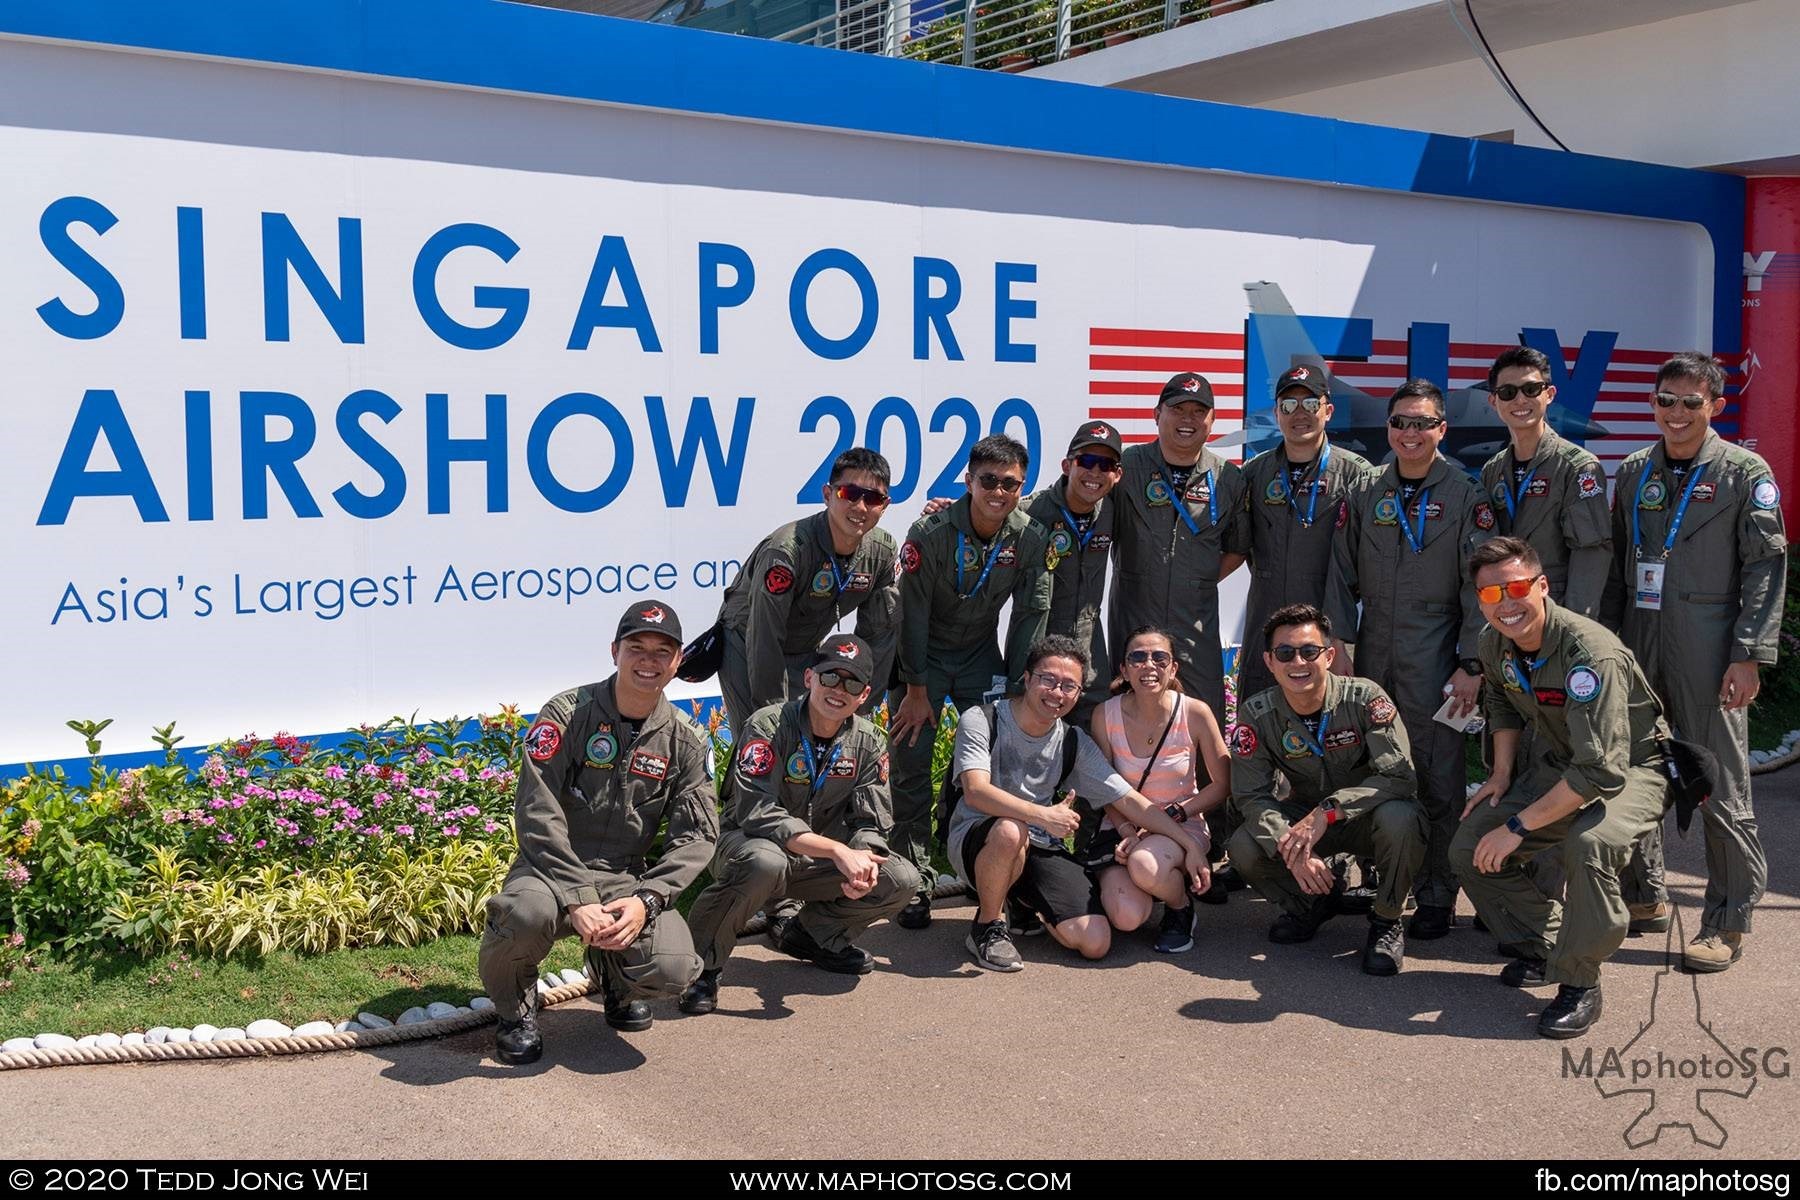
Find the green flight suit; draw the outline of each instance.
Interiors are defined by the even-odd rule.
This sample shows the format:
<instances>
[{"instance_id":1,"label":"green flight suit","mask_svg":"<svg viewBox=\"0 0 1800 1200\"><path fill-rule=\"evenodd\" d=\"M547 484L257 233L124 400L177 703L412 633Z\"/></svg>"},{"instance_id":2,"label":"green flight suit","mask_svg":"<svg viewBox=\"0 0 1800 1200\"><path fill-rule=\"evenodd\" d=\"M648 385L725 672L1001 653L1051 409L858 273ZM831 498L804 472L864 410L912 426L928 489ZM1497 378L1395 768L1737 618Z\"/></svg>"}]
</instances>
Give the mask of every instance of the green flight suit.
<instances>
[{"instance_id":1,"label":"green flight suit","mask_svg":"<svg viewBox=\"0 0 1800 1200\"><path fill-rule=\"evenodd\" d=\"M1250 579L1236 693L1242 700L1277 684L1262 661L1264 623L1273 612L1286 604L1303 603L1323 607L1339 513L1354 485L1379 470L1353 451L1327 443L1326 451L1305 470L1298 488L1291 488L1292 477L1284 446L1278 444L1244 464L1245 501L1250 521Z\"/></svg>"},{"instance_id":2,"label":"green flight suit","mask_svg":"<svg viewBox=\"0 0 1800 1200\"><path fill-rule=\"evenodd\" d=\"M1725 670L1735 661L1775 664L1785 599L1786 541L1778 490L1765 460L1709 431L1686 479L1676 480L1661 443L1628 456L1616 474L1613 528L1614 563L1604 611L1638 659L1664 705L1677 736L1706 746L1719 759L1722 779L1702 809L1708 878L1702 918L1704 931L1749 932L1753 910L1766 888L1767 866L1752 806L1747 710L1722 711L1718 699ZM1664 901L1662 830L1659 822L1634 858L1626 895L1631 903ZM1660 612L1638 606L1635 583L1638 560L1666 563ZM1663 555L1668 532L1694 470L1701 473L1666 560ZM1634 548L1633 510L1642 544Z\"/></svg>"},{"instance_id":3,"label":"green flight suit","mask_svg":"<svg viewBox=\"0 0 1800 1200\"><path fill-rule=\"evenodd\" d=\"M1229 553L1247 557L1250 550L1249 518L1243 509L1244 480L1241 468L1206 449L1191 470L1179 497L1172 497L1159 442L1129 446L1122 455L1123 475L1109 497L1115 508L1113 553L1115 572L1109 604L1108 642L1115 660L1122 654L1132 628L1156 625L1171 633L1180 662L1179 676L1186 693L1206 701L1223 725L1225 716L1218 594L1222 558Z\"/></svg>"},{"instance_id":4,"label":"green flight suit","mask_svg":"<svg viewBox=\"0 0 1800 1200\"><path fill-rule=\"evenodd\" d=\"M500 893L490 898L479 958L480 976L500 1018L516 1020L527 990L535 987L537 968L556 940L572 935L568 907L607 902L647 889L663 900L663 913L627 949L617 952L589 951L589 963L604 972L607 989L628 1000L676 995L698 976L702 964L675 901L706 867L718 835L718 807L711 771L711 750L704 730L664 698L627 743L611 679L558 694L545 704L526 736L514 808L519 854ZM647 857L661 834L661 849L653 865Z\"/></svg>"},{"instance_id":5,"label":"green flight suit","mask_svg":"<svg viewBox=\"0 0 1800 1200\"><path fill-rule=\"evenodd\" d=\"M1232 795L1244 821L1229 841L1229 858L1243 878L1263 896L1294 916L1304 916L1316 898L1303 892L1279 853L1278 844L1291 826L1327 799L1335 801L1340 815L1315 844L1314 854L1324 860L1345 852L1374 860L1379 869L1380 890L1371 910L1380 918L1398 919L1427 847L1426 818L1416 799L1416 781L1407 735L1392 701L1378 685L1367 679L1330 675L1327 681L1322 737L1314 739L1278 686L1263 690L1244 702L1232 735ZM1287 795L1278 799L1277 778L1288 781Z\"/></svg>"},{"instance_id":6,"label":"green flight suit","mask_svg":"<svg viewBox=\"0 0 1800 1200\"><path fill-rule=\"evenodd\" d=\"M725 642L719 677L728 717L746 719L757 710L803 692L803 673L815 659L818 644L848 613L856 612L856 634L868 643L874 656L876 688L867 705L877 704L891 670L897 634L899 598L898 546L890 533L872 528L846 562L834 555L827 514L823 511L775 530L758 544L726 591L721 612Z\"/></svg>"},{"instance_id":7,"label":"green flight suit","mask_svg":"<svg viewBox=\"0 0 1800 1200\"><path fill-rule=\"evenodd\" d=\"M1114 539L1114 511L1110 498L1103 498L1088 518L1085 534L1079 526L1083 518L1066 507L1067 476L1023 502L1021 508L1049 532L1051 594L1046 633L1068 635L1089 649L1090 665L1082 698L1069 719L1085 729L1091 711L1106 700L1113 674L1107 650L1102 608L1110 552Z\"/></svg>"},{"instance_id":8,"label":"green flight suit","mask_svg":"<svg viewBox=\"0 0 1800 1200\"><path fill-rule=\"evenodd\" d=\"M1492 730L1531 730L1530 761L1515 763L1513 783L1497 805L1481 804L1461 823L1452 846L1452 861L1477 912L1499 942L1546 961L1546 980L1583 988L1598 984L1601 965L1617 950L1628 932L1629 916L1619 880L1638 838L1661 822L1667 792L1658 740L1667 736L1660 706L1641 668L1620 640L1602 625L1549 602L1542 644L1530 657L1491 627L1482 633L1483 709ZM1474 869L1474 851L1481 838L1550 792L1560 778L1585 799L1585 805L1557 822L1531 830L1497 873L1483 874ZM1546 847L1559 850L1567 898L1561 903L1546 896L1522 866Z\"/></svg>"},{"instance_id":9,"label":"green flight suit","mask_svg":"<svg viewBox=\"0 0 1800 1200\"><path fill-rule=\"evenodd\" d=\"M1400 512L1401 479L1392 463L1353 492L1342 510L1344 525L1335 543L1325 606L1337 636L1355 644L1354 671L1378 683L1395 700L1408 733L1419 783L1419 799L1431 828L1425 861L1415 879L1415 895L1420 906L1454 907L1457 885L1446 855L1465 797L1464 735L1432 719L1444 700L1443 689L1462 658L1472 658L1483 621L1466 561L1475 547L1491 537L1496 518L1478 486L1458 466L1439 456L1431 465L1413 502ZM1421 549L1415 552L1402 524L1417 532L1423 515Z\"/></svg>"},{"instance_id":10,"label":"green flight suit","mask_svg":"<svg viewBox=\"0 0 1800 1200\"><path fill-rule=\"evenodd\" d=\"M814 738L812 763L805 752L810 736L809 697L804 693L793 700L763 708L748 720L731 768L726 816L712 866L713 882L699 895L688 916L707 971L723 967L745 922L770 900L786 897L807 902L795 919L826 951L840 951L873 922L898 912L919 888L919 877L910 863L891 853L885 837L892 824L887 738L873 723L859 716L849 720L827 750ZM887 856L875 888L857 900L844 897L841 874L831 862L787 851L787 842L805 832L815 832L849 846Z\"/></svg>"},{"instance_id":11,"label":"green flight suit","mask_svg":"<svg viewBox=\"0 0 1800 1200\"><path fill-rule=\"evenodd\" d=\"M903 739L892 744L893 850L915 866L923 882L931 880L932 761L936 717L946 696L960 713L978 705L997 688L1002 695L1021 679L1029 648L1045 634L1050 602L1049 533L1017 507L992 539L983 541L972 529L970 497L966 494L947 508L915 522L901 551L901 627L898 655L900 684L889 696L889 713L898 713L908 684L925 685L935 720L909 746ZM998 640L1000 612L1010 600L1012 605L1004 655Z\"/></svg>"},{"instance_id":12,"label":"green flight suit","mask_svg":"<svg viewBox=\"0 0 1800 1200\"><path fill-rule=\"evenodd\" d=\"M1612 560L1611 525L1605 474L1596 456L1546 427L1534 457L1524 466L1528 473L1522 488L1513 480L1511 448L1503 449L1483 464L1481 483L1491 500L1498 534L1523 538L1539 554L1554 601L1581 615L1597 618Z\"/></svg>"}]
</instances>

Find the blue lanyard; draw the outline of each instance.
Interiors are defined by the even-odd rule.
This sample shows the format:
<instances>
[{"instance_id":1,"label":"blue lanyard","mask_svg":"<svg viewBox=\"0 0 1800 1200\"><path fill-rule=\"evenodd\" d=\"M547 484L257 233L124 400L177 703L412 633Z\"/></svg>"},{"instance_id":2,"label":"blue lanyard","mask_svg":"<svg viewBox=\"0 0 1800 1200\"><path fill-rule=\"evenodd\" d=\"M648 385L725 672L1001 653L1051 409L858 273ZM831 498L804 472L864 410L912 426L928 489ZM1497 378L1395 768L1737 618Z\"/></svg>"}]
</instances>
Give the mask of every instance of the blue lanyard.
<instances>
[{"instance_id":1,"label":"blue lanyard","mask_svg":"<svg viewBox=\"0 0 1800 1200\"><path fill-rule=\"evenodd\" d=\"M1662 558L1667 559L1671 552L1694 491L1705 469L1705 463L1696 463L1691 471L1689 479L1666 535L1662 551ZM1640 508L1645 487L1653 473L1647 469L1640 478L1632 511L1633 543L1634 551L1641 549Z\"/></svg>"},{"instance_id":2,"label":"blue lanyard","mask_svg":"<svg viewBox=\"0 0 1800 1200\"><path fill-rule=\"evenodd\" d=\"M957 594L960 599L971 599L981 591L991 572L1004 541L1004 529L996 533L994 543L988 554L987 560L972 590L966 593L962 591L964 576L963 566L965 543L965 536L959 531L957 535Z\"/></svg>"},{"instance_id":3,"label":"blue lanyard","mask_svg":"<svg viewBox=\"0 0 1800 1200\"><path fill-rule=\"evenodd\" d=\"M1071 511L1059 501L1058 508L1073 537L1075 538L1080 549L1084 551L1093 535L1097 521L1091 521L1085 534L1081 529Z\"/></svg>"},{"instance_id":4,"label":"blue lanyard","mask_svg":"<svg viewBox=\"0 0 1800 1200\"><path fill-rule=\"evenodd\" d=\"M1325 756L1323 745L1329 726L1330 713L1327 709L1321 718L1316 741L1307 731L1303 720L1301 724L1300 735L1311 751L1323 760Z\"/></svg>"},{"instance_id":5,"label":"blue lanyard","mask_svg":"<svg viewBox=\"0 0 1800 1200\"><path fill-rule=\"evenodd\" d=\"M1174 485L1173 476L1165 468L1159 467L1159 471L1169 491L1172 505L1176 513L1187 527L1192 535L1196 537L1200 536L1200 528L1186 508L1183 493L1178 491ZM1214 526L1218 522L1216 490L1214 486L1213 471L1209 469L1205 475L1207 489L1209 517Z\"/></svg>"},{"instance_id":6,"label":"blue lanyard","mask_svg":"<svg viewBox=\"0 0 1800 1200\"><path fill-rule=\"evenodd\" d=\"M802 747L811 783L811 793L816 796L824 782L829 776L830 769L837 759L842 748L841 740L834 744L822 770L815 766L815 752L810 736L802 732Z\"/></svg>"},{"instance_id":7,"label":"blue lanyard","mask_svg":"<svg viewBox=\"0 0 1800 1200\"><path fill-rule=\"evenodd\" d=\"M1529 686L1532 682L1532 678L1536 670L1541 668L1548 660L1548 656L1540 657L1536 659L1522 658L1515 652L1514 657L1516 667L1522 666L1521 674L1524 682Z\"/></svg>"},{"instance_id":8,"label":"blue lanyard","mask_svg":"<svg viewBox=\"0 0 1800 1200\"><path fill-rule=\"evenodd\" d=\"M1512 488L1503 481L1504 493L1509 519L1509 525L1516 520L1517 506L1522 503L1527 491L1535 476L1537 465L1534 457L1531 467L1518 486L1516 499Z\"/></svg>"},{"instance_id":9,"label":"blue lanyard","mask_svg":"<svg viewBox=\"0 0 1800 1200\"><path fill-rule=\"evenodd\" d=\"M1417 497L1417 504L1419 513L1418 528L1415 532L1408 517L1404 503L1397 504L1399 523L1410 547L1415 555L1421 554L1424 546L1424 536L1430 490L1428 486L1420 490Z\"/></svg>"},{"instance_id":10,"label":"blue lanyard","mask_svg":"<svg viewBox=\"0 0 1800 1200\"><path fill-rule=\"evenodd\" d=\"M1292 487L1288 484L1285 473L1283 473L1283 487L1289 503L1303 528L1310 527L1315 517L1318 494L1322 490L1330 453L1330 444L1328 440L1324 445L1311 487L1311 494L1307 511L1304 516L1300 516L1298 505L1294 497Z\"/></svg>"},{"instance_id":11,"label":"blue lanyard","mask_svg":"<svg viewBox=\"0 0 1800 1200\"><path fill-rule=\"evenodd\" d=\"M841 596L849 584L851 576L840 573L836 560L836 553L827 553L827 564L830 569L834 583L834 596Z\"/></svg>"}]
</instances>

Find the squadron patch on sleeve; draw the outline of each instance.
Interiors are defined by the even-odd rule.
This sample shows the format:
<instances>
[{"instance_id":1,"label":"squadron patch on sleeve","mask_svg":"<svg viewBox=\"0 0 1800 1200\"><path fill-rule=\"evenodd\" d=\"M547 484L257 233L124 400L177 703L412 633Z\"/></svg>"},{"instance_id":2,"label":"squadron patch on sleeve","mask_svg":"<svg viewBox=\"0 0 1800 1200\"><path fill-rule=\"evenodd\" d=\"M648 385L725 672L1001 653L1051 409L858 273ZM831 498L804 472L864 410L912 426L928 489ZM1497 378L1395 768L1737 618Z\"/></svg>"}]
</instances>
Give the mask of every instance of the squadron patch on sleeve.
<instances>
[{"instance_id":1,"label":"squadron patch on sleeve","mask_svg":"<svg viewBox=\"0 0 1800 1200\"><path fill-rule=\"evenodd\" d=\"M1485 502L1480 502L1475 506L1474 517L1476 526L1483 530L1490 530L1495 527L1496 519L1494 511L1491 505Z\"/></svg>"},{"instance_id":2,"label":"squadron patch on sleeve","mask_svg":"<svg viewBox=\"0 0 1800 1200\"><path fill-rule=\"evenodd\" d=\"M1577 480L1578 497L1582 499L1590 499L1598 497L1604 494L1604 484L1598 472L1590 469L1582 471Z\"/></svg>"},{"instance_id":3,"label":"squadron patch on sleeve","mask_svg":"<svg viewBox=\"0 0 1800 1200\"><path fill-rule=\"evenodd\" d=\"M1384 695L1377 695L1370 700L1367 706L1368 715L1373 724L1391 724L1397 715L1395 707L1390 699Z\"/></svg>"},{"instance_id":4,"label":"squadron patch on sleeve","mask_svg":"<svg viewBox=\"0 0 1800 1200\"><path fill-rule=\"evenodd\" d=\"M747 742L738 753L738 767L745 775L758 778L768 776L773 769L775 760L774 752L770 740L758 738Z\"/></svg>"},{"instance_id":5,"label":"squadron patch on sleeve","mask_svg":"<svg viewBox=\"0 0 1800 1200\"><path fill-rule=\"evenodd\" d=\"M1585 703L1594 699L1601 692L1602 682L1600 676L1591 666L1583 664L1574 667L1569 671L1566 681L1566 689L1569 696L1579 702Z\"/></svg>"},{"instance_id":6,"label":"squadron patch on sleeve","mask_svg":"<svg viewBox=\"0 0 1800 1200\"><path fill-rule=\"evenodd\" d=\"M784 564L776 564L767 570L764 581L765 590L770 594L779 596L785 594L792 588L794 581L793 571Z\"/></svg>"},{"instance_id":7,"label":"squadron patch on sleeve","mask_svg":"<svg viewBox=\"0 0 1800 1200\"><path fill-rule=\"evenodd\" d=\"M908 540L902 547L898 561L900 568L907 573L915 573L919 570L921 563L921 551L916 541Z\"/></svg>"},{"instance_id":8,"label":"squadron patch on sleeve","mask_svg":"<svg viewBox=\"0 0 1800 1200\"><path fill-rule=\"evenodd\" d=\"M1757 482L1752 489L1752 503L1758 510L1772 510L1778 506L1780 498L1778 487L1772 479L1765 477Z\"/></svg>"},{"instance_id":9,"label":"squadron patch on sleeve","mask_svg":"<svg viewBox=\"0 0 1800 1200\"><path fill-rule=\"evenodd\" d=\"M1259 744L1255 730L1247 724L1239 724L1231 733L1231 744L1234 751L1239 757L1249 757L1255 752Z\"/></svg>"},{"instance_id":10,"label":"squadron patch on sleeve","mask_svg":"<svg viewBox=\"0 0 1800 1200\"><path fill-rule=\"evenodd\" d=\"M530 758L537 762L545 762L554 757L560 747L563 734L561 727L547 719L540 719L530 727L524 739L524 744Z\"/></svg>"}]
</instances>

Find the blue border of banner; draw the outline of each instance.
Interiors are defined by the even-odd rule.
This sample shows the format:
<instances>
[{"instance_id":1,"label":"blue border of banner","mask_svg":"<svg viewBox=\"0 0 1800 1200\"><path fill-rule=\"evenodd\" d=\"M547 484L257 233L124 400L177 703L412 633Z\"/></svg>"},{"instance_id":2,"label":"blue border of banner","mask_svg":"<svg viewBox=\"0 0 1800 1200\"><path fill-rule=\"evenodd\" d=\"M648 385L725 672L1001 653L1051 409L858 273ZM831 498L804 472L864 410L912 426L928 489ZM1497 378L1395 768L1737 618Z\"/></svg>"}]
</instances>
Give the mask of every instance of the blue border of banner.
<instances>
[{"instance_id":1,"label":"blue border of banner","mask_svg":"<svg viewBox=\"0 0 1800 1200\"><path fill-rule=\"evenodd\" d=\"M1740 298L1745 212L1745 181L1733 176L948 66L937 66L493 0L98 0L38 0L0 7L0 35L227 59L837 130L1540 207L1691 222L1707 230L1715 252L1713 351L1732 355L1741 349Z\"/></svg>"}]
</instances>

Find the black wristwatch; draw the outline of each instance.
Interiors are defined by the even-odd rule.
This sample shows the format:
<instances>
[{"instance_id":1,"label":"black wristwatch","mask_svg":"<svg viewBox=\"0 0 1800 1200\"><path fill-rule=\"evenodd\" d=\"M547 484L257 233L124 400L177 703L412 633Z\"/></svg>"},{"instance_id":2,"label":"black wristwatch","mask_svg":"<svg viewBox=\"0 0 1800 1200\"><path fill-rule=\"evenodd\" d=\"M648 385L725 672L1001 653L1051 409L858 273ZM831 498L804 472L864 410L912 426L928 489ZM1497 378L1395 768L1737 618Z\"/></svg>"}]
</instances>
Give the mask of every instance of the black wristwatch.
<instances>
[{"instance_id":1,"label":"black wristwatch","mask_svg":"<svg viewBox=\"0 0 1800 1200\"><path fill-rule=\"evenodd\" d=\"M1519 815L1515 814L1506 819L1505 828L1520 838L1525 837L1532 831L1522 823Z\"/></svg>"},{"instance_id":2,"label":"black wristwatch","mask_svg":"<svg viewBox=\"0 0 1800 1200\"><path fill-rule=\"evenodd\" d=\"M663 899L656 893L648 889L637 889L633 894L644 906L646 913L643 929L649 929L654 924L664 907Z\"/></svg>"},{"instance_id":3,"label":"black wristwatch","mask_svg":"<svg viewBox=\"0 0 1800 1200\"><path fill-rule=\"evenodd\" d=\"M1177 823L1187 823L1191 817L1180 804L1172 802L1164 806L1164 813Z\"/></svg>"},{"instance_id":4,"label":"black wristwatch","mask_svg":"<svg viewBox=\"0 0 1800 1200\"><path fill-rule=\"evenodd\" d=\"M1480 676L1484 673L1481 660L1477 658L1465 658L1459 660L1459 666L1466 673L1472 676Z\"/></svg>"}]
</instances>

